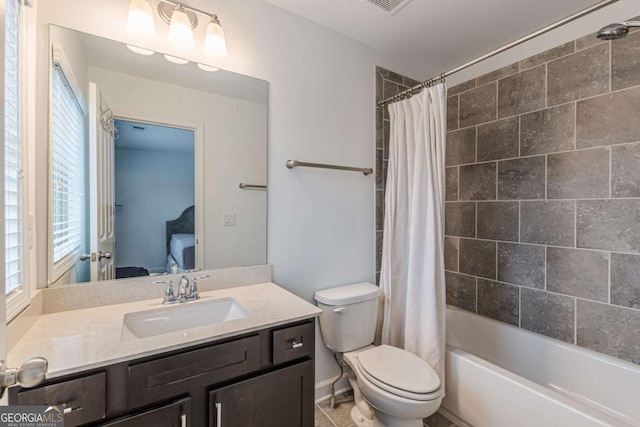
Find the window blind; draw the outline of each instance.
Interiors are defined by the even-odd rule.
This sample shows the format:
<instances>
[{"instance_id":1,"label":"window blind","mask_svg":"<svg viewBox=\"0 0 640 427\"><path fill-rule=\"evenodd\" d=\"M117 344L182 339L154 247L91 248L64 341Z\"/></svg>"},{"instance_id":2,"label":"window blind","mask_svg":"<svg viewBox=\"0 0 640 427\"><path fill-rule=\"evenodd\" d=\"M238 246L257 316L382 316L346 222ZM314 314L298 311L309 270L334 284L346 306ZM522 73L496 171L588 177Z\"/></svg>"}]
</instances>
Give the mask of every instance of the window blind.
<instances>
[{"instance_id":1,"label":"window blind","mask_svg":"<svg viewBox=\"0 0 640 427\"><path fill-rule=\"evenodd\" d=\"M5 159L4 168L5 188L5 270L6 290L7 294L20 289L23 283L23 232L22 179L21 130L22 123L20 111L21 92L20 83L20 0L7 0L5 16L5 56L4 69L5 115L4 119L5 135L4 153Z\"/></svg>"},{"instance_id":2,"label":"window blind","mask_svg":"<svg viewBox=\"0 0 640 427\"><path fill-rule=\"evenodd\" d=\"M52 177L53 259L54 264L64 258L77 252L81 247L82 241L84 186L83 158L84 146L84 114L62 70L54 63L52 81Z\"/></svg>"}]
</instances>

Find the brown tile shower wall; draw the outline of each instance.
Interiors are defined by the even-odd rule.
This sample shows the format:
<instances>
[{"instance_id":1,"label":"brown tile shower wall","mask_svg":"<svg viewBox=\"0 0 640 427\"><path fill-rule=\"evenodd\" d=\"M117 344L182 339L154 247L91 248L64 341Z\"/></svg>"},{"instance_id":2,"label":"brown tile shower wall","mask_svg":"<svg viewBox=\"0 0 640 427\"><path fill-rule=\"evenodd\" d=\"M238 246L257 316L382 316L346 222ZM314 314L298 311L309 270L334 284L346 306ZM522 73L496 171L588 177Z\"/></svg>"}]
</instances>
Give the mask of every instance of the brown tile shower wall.
<instances>
[{"instance_id":1,"label":"brown tile shower wall","mask_svg":"<svg viewBox=\"0 0 640 427\"><path fill-rule=\"evenodd\" d=\"M388 109L377 107L376 112L376 216L376 283L379 283L380 264L382 251L382 241L384 201L384 192L386 180L386 174L389 151L389 136L390 126ZM416 81L380 67L376 67L376 98L380 100L393 96L406 89L419 83Z\"/></svg>"},{"instance_id":2,"label":"brown tile shower wall","mask_svg":"<svg viewBox=\"0 0 640 427\"><path fill-rule=\"evenodd\" d=\"M445 260L448 304L635 363L640 363L640 58L640 31L615 42L600 42L592 35L564 45L449 89L446 167Z\"/></svg>"},{"instance_id":3,"label":"brown tile shower wall","mask_svg":"<svg viewBox=\"0 0 640 427\"><path fill-rule=\"evenodd\" d=\"M592 34L449 89L446 167L445 261L448 304L635 363L640 363L640 58L640 31L615 42L600 42ZM376 108L376 225L377 273L380 269L385 179L388 155L389 125L387 109ZM376 96L382 100L417 82L378 67L376 71Z\"/></svg>"}]
</instances>

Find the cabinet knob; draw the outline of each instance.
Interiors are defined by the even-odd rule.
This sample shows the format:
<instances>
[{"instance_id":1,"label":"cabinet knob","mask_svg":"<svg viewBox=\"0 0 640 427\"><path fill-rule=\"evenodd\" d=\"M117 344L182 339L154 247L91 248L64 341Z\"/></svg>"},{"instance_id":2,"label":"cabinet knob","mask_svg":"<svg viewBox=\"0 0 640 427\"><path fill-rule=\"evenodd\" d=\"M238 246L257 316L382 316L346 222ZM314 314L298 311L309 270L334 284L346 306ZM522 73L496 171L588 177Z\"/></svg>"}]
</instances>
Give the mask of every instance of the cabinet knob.
<instances>
[{"instance_id":1,"label":"cabinet knob","mask_svg":"<svg viewBox=\"0 0 640 427\"><path fill-rule=\"evenodd\" d=\"M294 340L292 340L292 348L295 349L303 347L303 343L301 342L299 342L299 343Z\"/></svg>"}]
</instances>

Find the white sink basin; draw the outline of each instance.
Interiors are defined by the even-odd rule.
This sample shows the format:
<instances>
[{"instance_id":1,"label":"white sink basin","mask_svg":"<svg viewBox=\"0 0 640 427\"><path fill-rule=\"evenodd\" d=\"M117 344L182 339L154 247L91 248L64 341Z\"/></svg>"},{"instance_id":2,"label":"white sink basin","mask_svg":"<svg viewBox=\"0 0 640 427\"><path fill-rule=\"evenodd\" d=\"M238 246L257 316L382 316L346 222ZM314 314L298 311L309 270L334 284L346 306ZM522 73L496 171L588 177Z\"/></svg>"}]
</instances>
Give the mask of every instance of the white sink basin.
<instances>
[{"instance_id":1,"label":"white sink basin","mask_svg":"<svg viewBox=\"0 0 640 427\"><path fill-rule=\"evenodd\" d=\"M124 317L122 335L122 340L143 338L186 330L193 328L249 317L250 313L232 297L212 300L182 303L157 309L139 312L127 313Z\"/></svg>"}]
</instances>

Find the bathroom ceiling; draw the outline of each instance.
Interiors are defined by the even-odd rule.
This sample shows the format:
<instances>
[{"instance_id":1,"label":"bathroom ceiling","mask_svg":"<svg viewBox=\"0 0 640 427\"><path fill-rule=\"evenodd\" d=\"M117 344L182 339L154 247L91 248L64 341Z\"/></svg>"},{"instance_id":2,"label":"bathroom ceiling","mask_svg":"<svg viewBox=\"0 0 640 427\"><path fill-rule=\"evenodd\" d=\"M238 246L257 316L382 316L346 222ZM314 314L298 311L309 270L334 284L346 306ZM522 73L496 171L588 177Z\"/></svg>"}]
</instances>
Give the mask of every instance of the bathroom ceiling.
<instances>
[{"instance_id":1,"label":"bathroom ceiling","mask_svg":"<svg viewBox=\"0 0 640 427\"><path fill-rule=\"evenodd\" d=\"M145 123L141 123L124 120L116 120L116 126L118 130L118 138L115 142L116 148L123 148L150 151L156 151L180 153L194 153L195 136L193 131L189 130L157 125Z\"/></svg>"},{"instance_id":2,"label":"bathroom ceiling","mask_svg":"<svg viewBox=\"0 0 640 427\"><path fill-rule=\"evenodd\" d=\"M339 32L395 57L427 64L430 72L439 73L476 57L598 2L597 0L413 0L392 16L367 0L265 0L275 5Z\"/></svg>"}]
</instances>

